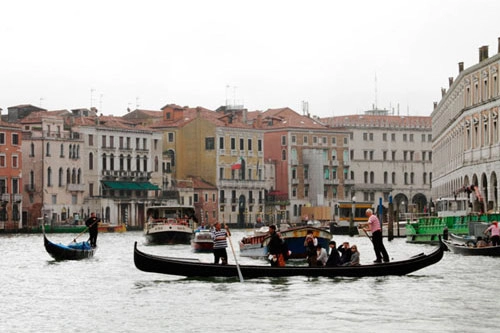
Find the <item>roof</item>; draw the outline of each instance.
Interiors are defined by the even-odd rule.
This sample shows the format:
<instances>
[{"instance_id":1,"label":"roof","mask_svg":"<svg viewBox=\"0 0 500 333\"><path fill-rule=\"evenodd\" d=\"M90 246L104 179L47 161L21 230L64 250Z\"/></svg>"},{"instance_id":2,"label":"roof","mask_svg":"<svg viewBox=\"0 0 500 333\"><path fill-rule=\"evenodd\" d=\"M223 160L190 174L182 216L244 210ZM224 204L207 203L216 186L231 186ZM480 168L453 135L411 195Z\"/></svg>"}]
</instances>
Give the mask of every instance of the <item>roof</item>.
<instances>
[{"instance_id":1,"label":"roof","mask_svg":"<svg viewBox=\"0 0 500 333\"><path fill-rule=\"evenodd\" d=\"M418 116L372 115L345 115L347 116L342 116L326 118L321 119L324 123L331 127L369 127L392 128L417 128L432 129L432 118L429 116Z\"/></svg>"}]
</instances>

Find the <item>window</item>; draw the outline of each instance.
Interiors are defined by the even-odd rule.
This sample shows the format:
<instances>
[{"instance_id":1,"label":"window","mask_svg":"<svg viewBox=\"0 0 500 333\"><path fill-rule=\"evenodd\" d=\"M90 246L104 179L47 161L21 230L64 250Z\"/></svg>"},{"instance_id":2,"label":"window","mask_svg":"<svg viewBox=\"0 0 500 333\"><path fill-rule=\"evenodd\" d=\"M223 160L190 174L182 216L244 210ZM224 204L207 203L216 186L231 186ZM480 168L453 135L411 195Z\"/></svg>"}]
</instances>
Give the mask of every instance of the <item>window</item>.
<instances>
[{"instance_id":1,"label":"window","mask_svg":"<svg viewBox=\"0 0 500 333\"><path fill-rule=\"evenodd\" d=\"M396 184L396 173L394 172L393 171L391 176L392 184Z\"/></svg>"},{"instance_id":2,"label":"window","mask_svg":"<svg viewBox=\"0 0 500 333\"><path fill-rule=\"evenodd\" d=\"M421 141L424 142L426 141L426 136L427 135L423 134L421 136Z\"/></svg>"},{"instance_id":3,"label":"window","mask_svg":"<svg viewBox=\"0 0 500 333\"><path fill-rule=\"evenodd\" d=\"M331 139L332 145L336 145L336 137L332 137Z\"/></svg>"},{"instance_id":4,"label":"window","mask_svg":"<svg viewBox=\"0 0 500 333\"><path fill-rule=\"evenodd\" d=\"M286 145L286 136L282 135L284 136L281 136L281 145L284 146Z\"/></svg>"},{"instance_id":5,"label":"window","mask_svg":"<svg viewBox=\"0 0 500 333\"><path fill-rule=\"evenodd\" d=\"M403 142L407 142L407 134L403 134Z\"/></svg>"},{"instance_id":6,"label":"window","mask_svg":"<svg viewBox=\"0 0 500 333\"><path fill-rule=\"evenodd\" d=\"M369 152L370 160L373 160L374 155L374 151L371 151Z\"/></svg>"},{"instance_id":7,"label":"window","mask_svg":"<svg viewBox=\"0 0 500 333\"><path fill-rule=\"evenodd\" d=\"M248 151L252 151L253 147L252 149L252 139L248 139L247 144L248 145L247 148Z\"/></svg>"},{"instance_id":8,"label":"window","mask_svg":"<svg viewBox=\"0 0 500 333\"><path fill-rule=\"evenodd\" d=\"M18 145L19 143L19 135L17 133L13 133L12 136L12 145Z\"/></svg>"},{"instance_id":9,"label":"window","mask_svg":"<svg viewBox=\"0 0 500 333\"><path fill-rule=\"evenodd\" d=\"M244 150L244 139L242 138L240 138L239 143L239 150L242 151Z\"/></svg>"},{"instance_id":10,"label":"window","mask_svg":"<svg viewBox=\"0 0 500 333\"><path fill-rule=\"evenodd\" d=\"M6 155L4 154L0 154L0 167L6 167Z\"/></svg>"},{"instance_id":11,"label":"window","mask_svg":"<svg viewBox=\"0 0 500 333\"><path fill-rule=\"evenodd\" d=\"M414 141L414 134L409 134L409 141L412 142Z\"/></svg>"},{"instance_id":12,"label":"window","mask_svg":"<svg viewBox=\"0 0 500 333\"><path fill-rule=\"evenodd\" d=\"M315 136L313 136L313 143L315 146L318 142L318 138Z\"/></svg>"},{"instance_id":13,"label":"window","mask_svg":"<svg viewBox=\"0 0 500 333\"><path fill-rule=\"evenodd\" d=\"M303 143L305 146L308 142L308 137L307 136L303 136Z\"/></svg>"},{"instance_id":14,"label":"window","mask_svg":"<svg viewBox=\"0 0 500 333\"><path fill-rule=\"evenodd\" d=\"M5 133L1 132L3 133L0 133L0 144L6 144L5 139Z\"/></svg>"},{"instance_id":15,"label":"window","mask_svg":"<svg viewBox=\"0 0 500 333\"><path fill-rule=\"evenodd\" d=\"M236 140L235 138L231 138L230 143L231 147L229 148L232 150L236 150Z\"/></svg>"},{"instance_id":16,"label":"window","mask_svg":"<svg viewBox=\"0 0 500 333\"><path fill-rule=\"evenodd\" d=\"M383 151L383 160L386 161L387 159L387 151Z\"/></svg>"},{"instance_id":17,"label":"window","mask_svg":"<svg viewBox=\"0 0 500 333\"><path fill-rule=\"evenodd\" d=\"M213 137L208 137L206 138L205 139L205 150L214 150L215 148L215 138Z\"/></svg>"},{"instance_id":18,"label":"window","mask_svg":"<svg viewBox=\"0 0 500 333\"><path fill-rule=\"evenodd\" d=\"M387 141L387 133L383 133L382 135L382 139L383 141Z\"/></svg>"},{"instance_id":19,"label":"window","mask_svg":"<svg viewBox=\"0 0 500 333\"><path fill-rule=\"evenodd\" d=\"M387 184L388 180L388 173L386 170L384 173L384 177L383 175L384 179L384 184Z\"/></svg>"},{"instance_id":20,"label":"window","mask_svg":"<svg viewBox=\"0 0 500 333\"><path fill-rule=\"evenodd\" d=\"M220 150L224 150L224 139L223 137L219 137L219 148Z\"/></svg>"},{"instance_id":21,"label":"window","mask_svg":"<svg viewBox=\"0 0 500 333\"><path fill-rule=\"evenodd\" d=\"M167 136L168 143L169 142L171 143L174 142L174 134L175 133L169 132Z\"/></svg>"},{"instance_id":22,"label":"window","mask_svg":"<svg viewBox=\"0 0 500 333\"><path fill-rule=\"evenodd\" d=\"M291 139L292 144L296 144L296 137L297 136L293 135L292 134Z\"/></svg>"},{"instance_id":23,"label":"window","mask_svg":"<svg viewBox=\"0 0 500 333\"><path fill-rule=\"evenodd\" d=\"M12 155L12 168L13 168L17 169L18 167L18 156L16 155Z\"/></svg>"},{"instance_id":24,"label":"window","mask_svg":"<svg viewBox=\"0 0 500 333\"><path fill-rule=\"evenodd\" d=\"M262 152L262 141L260 138L258 141L258 152Z\"/></svg>"},{"instance_id":25,"label":"window","mask_svg":"<svg viewBox=\"0 0 500 333\"><path fill-rule=\"evenodd\" d=\"M396 151L392 151L391 153L392 157L391 155L393 161L397 160L396 159Z\"/></svg>"},{"instance_id":26,"label":"window","mask_svg":"<svg viewBox=\"0 0 500 333\"><path fill-rule=\"evenodd\" d=\"M194 203L198 203L199 201L198 193L194 193L193 196Z\"/></svg>"},{"instance_id":27,"label":"window","mask_svg":"<svg viewBox=\"0 0 500 333\"><path fill-rule=\"evenodd\" d=\"M391 140L392 142L396 141L396 134L395 133L391 133Z\"/></svg>"},{"instance_id":28,"label":"window","mask_svg":"<svg viewBox=\"0 0 500 333\"><path fill-rule=\"evenodd\" d=\"M368 140L368 133L364 132L366 133L363 133L363 140L366 141Z\"/></svg>"},{"instance_id":29,"label":"window","mask_svg":"<svg viewBox=\"0 0 500 333\"><path fill-rule=\"evenodd\" d=\"M34 143L31 143L30 146L30 155L28 156L33 157L35 156L35 147Z\"/></svg>"},{"instance_id":30,"label":"window","mask_svg":"<svg viewBox=\"0 0 500 333\"><path fill-rule=\"evenodd\" d=\"M374 135L373 137L373 133L369 133L369 141L373 141Z\"/></svg>"}]
</instances>

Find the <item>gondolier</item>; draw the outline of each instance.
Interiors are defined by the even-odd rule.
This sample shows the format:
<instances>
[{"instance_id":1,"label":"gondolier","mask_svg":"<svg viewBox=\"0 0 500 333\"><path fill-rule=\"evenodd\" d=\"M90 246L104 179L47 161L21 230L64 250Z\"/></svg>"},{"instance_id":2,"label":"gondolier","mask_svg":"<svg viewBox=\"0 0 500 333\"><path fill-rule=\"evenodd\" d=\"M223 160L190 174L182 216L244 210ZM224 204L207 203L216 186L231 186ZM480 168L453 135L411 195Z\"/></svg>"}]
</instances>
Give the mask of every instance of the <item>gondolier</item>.
<instances>
[{"instance_id":1,"label":"gondolier","mask_svg":"<svg viewBox=\"0 0 500 333\"><path fill-rule=\"evenodd\" d=\"M91 246L95 248L96 246L98 231L98 222L101 220L96 217L96 216L94 212L92 212L90 218L87 219L85 223L86 225L89 229L89 241Z\"/></svg>"},{"instance_id":2,"label":"gondolier","mask_svg":"<svg viewBox=\"0 0 500 333\"><path fill-rule=\"evenodd\" d=\"M228 263L228 258L226 249L227 247L227 236L231 235L227 226L222 230L220 222L216 222L214 227L215 227L212 231L213 246L214 260L214 264L219 264L220 261L224 265Z\"/></svg>"}]
</instances>

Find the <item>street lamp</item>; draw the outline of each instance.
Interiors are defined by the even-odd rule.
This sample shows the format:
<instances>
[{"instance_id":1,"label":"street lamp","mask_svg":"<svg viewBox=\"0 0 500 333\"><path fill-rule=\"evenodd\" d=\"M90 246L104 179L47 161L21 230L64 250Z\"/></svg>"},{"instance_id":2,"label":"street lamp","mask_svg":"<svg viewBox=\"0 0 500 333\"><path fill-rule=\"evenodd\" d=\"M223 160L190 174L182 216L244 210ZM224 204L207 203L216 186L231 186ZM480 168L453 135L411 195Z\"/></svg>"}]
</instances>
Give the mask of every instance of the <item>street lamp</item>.
<instances>
[{"instance_id":1,"label":"street lamp","mask_svg":"<svg viewBox=\"0 0 500 333\"><path fill-rule=\"evenodd\" d=\"M349 235L352 236L354 235L353 230L354 224L355 210L355 206L356 198L354 195L352 198L352 209L350 222L349 231Z\"/></svg>"}]
</instances>

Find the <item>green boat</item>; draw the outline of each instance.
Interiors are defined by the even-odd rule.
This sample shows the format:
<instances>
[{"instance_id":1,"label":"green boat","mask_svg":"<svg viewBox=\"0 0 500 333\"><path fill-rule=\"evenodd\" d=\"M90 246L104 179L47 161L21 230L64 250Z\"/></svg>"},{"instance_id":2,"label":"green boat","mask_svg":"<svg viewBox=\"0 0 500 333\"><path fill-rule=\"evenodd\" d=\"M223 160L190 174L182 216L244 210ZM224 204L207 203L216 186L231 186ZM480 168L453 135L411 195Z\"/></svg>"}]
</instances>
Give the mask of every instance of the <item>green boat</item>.
<instances>
[{"instance_id":1,"label":"green boat","mask_svg":"<svg viewBox=\"0 0 500 333\"><path fill-rule=\"evenodd\" d=\"M435 244L439 243L439 236L443 236L444 233L458 235L470 235L475 234L477 224L482 224L500 220L500 214L495 213L493 214L475 214L459 216L431 217L420 218L416 223L407 223L406 228L406 242L411 243L418 243Z\"/></svg>"},{"instance_id":2,"label":"green boat","mask_svg":"<svg viewBox=\"0 0 500 333\"><path fill-rule=\"evenodd\" d=\"M71 225L67 224L63 225L55 225L45 224L45 233L80 233L84 231L87 227L84 225ZM29 231L32 233L42 233L42 227L40 226L36 226L38 227L34 227Z\"/></svg>"}]
</instances>

